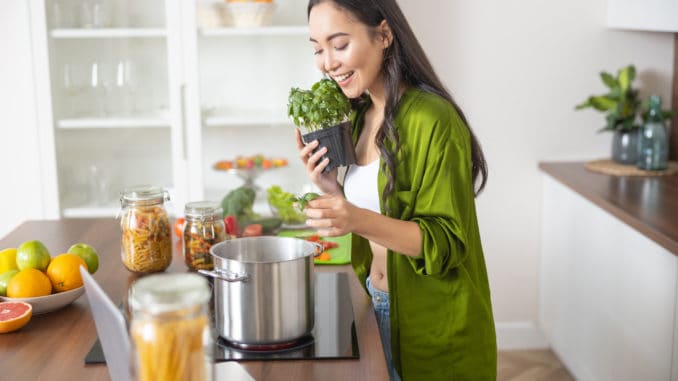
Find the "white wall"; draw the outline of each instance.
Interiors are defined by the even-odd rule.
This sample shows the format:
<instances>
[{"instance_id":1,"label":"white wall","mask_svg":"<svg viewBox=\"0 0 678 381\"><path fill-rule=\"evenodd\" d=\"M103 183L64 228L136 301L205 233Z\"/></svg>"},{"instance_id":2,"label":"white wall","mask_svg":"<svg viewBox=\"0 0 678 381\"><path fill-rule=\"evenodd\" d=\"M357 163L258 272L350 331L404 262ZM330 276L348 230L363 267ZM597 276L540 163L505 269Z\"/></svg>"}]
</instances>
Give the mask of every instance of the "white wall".
<instances>
[{"instance_id":1,"label":"white wall","mask_svg":"<svg viewBox=\"0 0 678 381\"><path fill-rule=\"evenodd\" d=\"M486 190L478 199L479 216L490 277L500 345L505 348L543 344L534 329L537 319L541 183L536 163L549 159L581 160L608 156L610 135L595 132L603 123L602 116L591 111L574 112L573 107L587 96L605 90L597 77L600 70L614 71L629 63L634 63L641 74L637 84L647 93L656 92L669 102L673 52L672 36L668 34L616 31L605 28L605 0L572 0L564 2L522 1L400 0L402 7L439 73L465 111L484 148L490 167L490 178ZM28 12L24 0L0 0L1 51L6 53L0 64L0 113L3 117L0 134L0 236L22 220L41 217L39 165L29 44Z\"/></svg>"},{"instance_id":2,"label":"white wall","mask_svg":"<svg viewBox=\"0 0 678 381\"><path fill-rule=\"evenodd\" d=\"M29 21L28 0L2 0L0 6L0 51L4 52L0 64L0 140L0 237L8 232L25 219L38 219L43 217L42 198L42 182L41 178L39 141L36 117Z\"/></svg>"},{"instance_id":3,"label":"white wall","mask_svg":"<svg viewBox=\"0 0 678 381\"><path fill-rule=\"evenodd\" d=\"M500 347L539 345L539 340L528 334L514 340L513 331L537 324L541 189L538 162L545 160L584 160L609 156L611 135L595 133L604 123L603 115L591 111L574 112L574 106L591 94L604 92L604 87L598 77L598 71L615 71L631 62L639 71L638 85L644 94L656 91L669 105L673 52L671 34L617 31L605 28L606 0L574 0L558 2L534 0L510 1L472 1L400 0L401 5L438 72L465 112L482 144L490 169L489 181L486 190L477 200L482 236L489 272Z\"/></svg>"}]
</instances>

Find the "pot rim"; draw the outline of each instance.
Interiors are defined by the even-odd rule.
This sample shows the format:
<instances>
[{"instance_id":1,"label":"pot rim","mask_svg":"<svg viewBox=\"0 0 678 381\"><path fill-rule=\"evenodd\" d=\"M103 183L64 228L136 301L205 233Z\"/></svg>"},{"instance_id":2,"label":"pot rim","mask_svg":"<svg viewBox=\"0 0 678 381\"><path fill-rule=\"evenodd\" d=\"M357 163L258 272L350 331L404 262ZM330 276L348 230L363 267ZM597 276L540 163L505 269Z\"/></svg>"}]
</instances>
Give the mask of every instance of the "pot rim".
<instances>
[{"instance_id":1,"label":"pot rim","mask_svg":"<svg viewBox=\"0 0 678 381\"><path fill-rule=\"evenodd\" d=\"M220 242L212 246L209 251L214 260L232 261L242 264L257 264L290 262L318 255L322 250L322 246L316 243L293 237L260 236L258 237L243 237ZM262 241L276 241L291 242L293 239L295 244L301 244L308 248L302 248L305 252L292 258L280 259L274 261L268 260L261 260L241 258L231 258L228 254L235 256L242 256L241 251L233 253L217 253L222 247L240 245L246 244L247 242Z\"/></svg>"}]
</instances>

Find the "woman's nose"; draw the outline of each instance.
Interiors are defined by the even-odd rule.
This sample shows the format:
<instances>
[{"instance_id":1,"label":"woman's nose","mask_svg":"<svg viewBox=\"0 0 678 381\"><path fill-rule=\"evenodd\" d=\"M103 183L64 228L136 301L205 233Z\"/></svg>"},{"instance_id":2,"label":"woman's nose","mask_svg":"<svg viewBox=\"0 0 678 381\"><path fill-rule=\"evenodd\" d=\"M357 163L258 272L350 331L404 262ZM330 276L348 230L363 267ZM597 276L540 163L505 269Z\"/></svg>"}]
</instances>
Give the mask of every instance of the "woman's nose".
<instances>
[{"instance_id":1,"label":"woman's nose","mask_svg":"<svg viewBox=\"0 0 678 381\"><path fill-rule=\"evenodd\" d=\"M326 72L331 72L339 66L339 62L337 61L335 57L332 53L328 52L325 56L324 64L325 68L324 66Z\"/></svg>"}]
</instances>

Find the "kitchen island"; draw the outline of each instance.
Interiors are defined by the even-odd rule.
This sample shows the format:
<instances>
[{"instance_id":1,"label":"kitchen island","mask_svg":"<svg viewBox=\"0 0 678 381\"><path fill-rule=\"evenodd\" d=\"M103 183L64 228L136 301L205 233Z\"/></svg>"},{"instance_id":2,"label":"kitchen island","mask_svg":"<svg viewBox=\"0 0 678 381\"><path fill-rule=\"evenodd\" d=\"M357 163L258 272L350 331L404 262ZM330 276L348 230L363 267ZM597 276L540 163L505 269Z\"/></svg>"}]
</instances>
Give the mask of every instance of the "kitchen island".
<instances>
[{"instance_id":1,"label":"kitchen island","mask_svg":"<svg viewBox=\"0 0 678 381\"><path fill-rule=\"evenodd\" d=\"M4 380L109 380L106 365L85 365L84 359L98 337L85 294L67 307L50 313L34 316L26 326L17 332L0 335L0 378ZM316 272L348 272L349 283L360 355L360 359L320 360L244 361L240 363L255 380L377 380L387 379L388 375L372 305L349 265L336 266L315 266ZM100 267L94 277L114 302L120 303L126 295L128 287L138 277L125 269L120 258L120 245L121 235L118 221L113 219L68 219L52 221L29 221L22 224L0 240L0 248L15 247L25 241L36 239L44 242L53 257L67 250L72 244L80 242L91 244L99 251ZM174 236L175 241L172 265L167 271L176 272L186 271L179 244Z\"/></svg>"}]
</instances>

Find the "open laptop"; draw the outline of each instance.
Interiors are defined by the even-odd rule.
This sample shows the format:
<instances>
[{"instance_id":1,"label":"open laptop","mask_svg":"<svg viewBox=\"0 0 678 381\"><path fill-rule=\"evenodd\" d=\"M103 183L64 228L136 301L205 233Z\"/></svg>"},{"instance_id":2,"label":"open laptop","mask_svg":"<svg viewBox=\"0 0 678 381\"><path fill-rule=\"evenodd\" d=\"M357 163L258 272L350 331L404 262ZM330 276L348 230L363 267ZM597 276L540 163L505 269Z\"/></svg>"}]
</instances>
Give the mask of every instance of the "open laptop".
<instances>
[{"instance_id":1,"label":"open laptop","mask_svg":"<svg viewBox=\"0 0 678 381\"><path fill-rule=\"evenodd\" d=\"M126 381L131 380L130 363L131 358L130 349L130 343L125 321L123 314L110 299L86 269L81 266L80 270L89 303L94 319L99 340L101 344L108 369L112 381Z\"/></svg>"}]
</instances>

